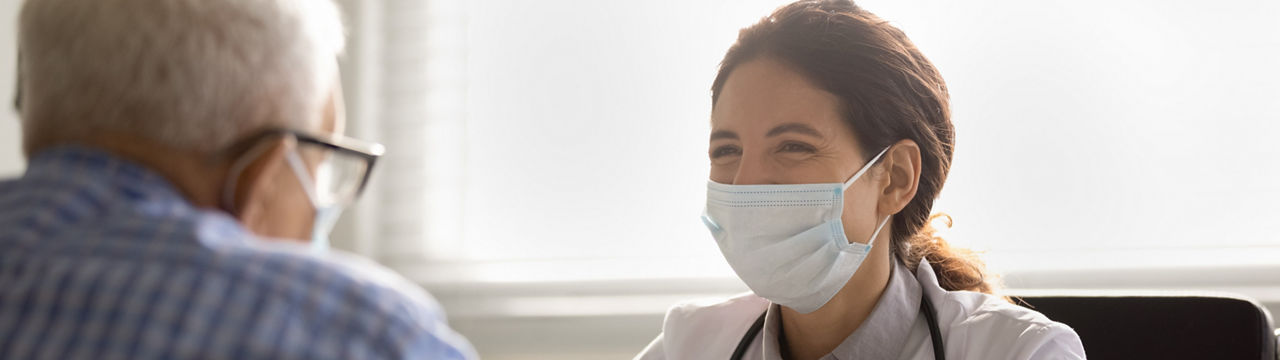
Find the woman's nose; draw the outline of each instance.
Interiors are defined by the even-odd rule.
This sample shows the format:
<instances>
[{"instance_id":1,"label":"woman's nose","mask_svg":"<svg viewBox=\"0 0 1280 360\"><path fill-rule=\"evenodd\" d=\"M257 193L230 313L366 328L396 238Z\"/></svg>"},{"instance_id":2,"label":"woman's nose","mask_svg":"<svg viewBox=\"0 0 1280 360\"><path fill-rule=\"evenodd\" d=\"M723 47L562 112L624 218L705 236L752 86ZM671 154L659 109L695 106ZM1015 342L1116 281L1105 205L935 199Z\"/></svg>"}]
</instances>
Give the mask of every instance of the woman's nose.
<instances>
[{"instance_id":1,"label":"woman's nose","mask_svg":"<svg viewBox=\"0 0 1280 360\"><path fill-rule=\"evenodd\" d=\"M772 174L763 156L750 156L744 153L736 172L732 180L732 184L737 185L746 185L769 184L775 183Z\"/></svg>"}]
</instances>

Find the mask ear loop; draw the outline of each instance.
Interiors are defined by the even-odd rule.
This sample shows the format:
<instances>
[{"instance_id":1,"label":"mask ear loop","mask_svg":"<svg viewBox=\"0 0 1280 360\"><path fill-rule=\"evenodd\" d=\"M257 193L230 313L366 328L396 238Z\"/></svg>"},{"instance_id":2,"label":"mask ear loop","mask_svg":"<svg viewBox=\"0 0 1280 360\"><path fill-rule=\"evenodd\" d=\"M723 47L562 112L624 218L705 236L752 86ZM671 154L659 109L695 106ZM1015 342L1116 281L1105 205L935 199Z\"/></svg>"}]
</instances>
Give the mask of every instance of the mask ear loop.
<instances>
[{"instance_id":1,"label":"mask ear loop","mask_svg":"<svg viewBox=\"0 0 1280 360\"><path fill-rule=\"evenodd\" d=\"M307 169L305 163L297 152L297 146L287 151L285 155L286 160L292 169L312 204L314 208L319 209L325 207L320 201L318 192L313 181L308 181L311 174Z\"/></svg>"},{"instance_id":2,"label":"mask ear loop","mask_svg":"<svg viewBox=\"0 0 1280 360\"><path fill-rule=\"evenodd\" d=\"M229 211L235 210L235 193L238 189L238 178L251 162L264 152L268 143L259 142L255 145L247 152L239 157L232 165L229 172L229 180L224 183L221 202L224 208Z\"/></svg>"},{"instance_id":3,"label":"mask ear loop","mask_svg":"<svg viewBox=\"0 0 1280 360\"><path fill-rule=\"evenodd\" d=\"M885 148L873 158L848 180L844 185L843 189L849 188L853 183L870 169L892 146L890 146ZM892 215L887 215L880 223L867 243L868 246L872 246L880 233L888 222L891 216Z\"/></svg>"},{"instance_id":4,"label":"mask ear loop","mask_svg":"<svg viewBox=\"0 0 1280 360\"><path fill-rule=\"evenodd\" d=\"M331 244L328 237L343 209L339 206L331 206L334 204L322 204L314 180L297 150L297 145L286 152L285 157L296 177L305 191L312 205L316 212L311 237L311 246L313 251L326 252Z\"/></svg>"},{"instance_id":5,"label":"mask ear loop","mask_svg":"<svg viewBox=\"0 0 1280 360\"><path fill-rule=\"evenodd\" d=\"M881 222L867 243L868 246L872 246L880 233L888 222L892 215L887 215Z\"/></svg>"},{"instance_id":6,"label":"mask ear loop","mask_svg":"<svg viewBox=\"0 0 1280 360\"><path fill-rule=\"evenodd\" d=\"M877 163L877 162L892 146L885 148L866 164L857 172L849 179L844 183L843 189L847 189L858 179L864 174L871 169L873 165Z\"/></svg>"}]
</instances>

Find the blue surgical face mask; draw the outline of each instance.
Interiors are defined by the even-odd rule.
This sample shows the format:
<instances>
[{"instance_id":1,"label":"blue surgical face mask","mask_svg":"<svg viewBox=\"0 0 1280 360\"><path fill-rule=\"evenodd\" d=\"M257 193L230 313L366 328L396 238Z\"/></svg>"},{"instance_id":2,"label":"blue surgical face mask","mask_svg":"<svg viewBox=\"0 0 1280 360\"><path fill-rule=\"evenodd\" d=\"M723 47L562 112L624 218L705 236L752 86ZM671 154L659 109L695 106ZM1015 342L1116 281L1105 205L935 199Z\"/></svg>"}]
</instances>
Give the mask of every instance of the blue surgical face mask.
<instances>
[{"instance_id":1,"label":"blue surgical face mask","mask_svg":"<svg viewBox=\"0 0 1280 360\"><path fill-rule=\"evenodd\" d=\"M310 172L298 153L296 148L286 150L285 159L296 178L306 194L314 212L310 246L314 252L326 252L330 246L329 236L344 208L331 199L324 199L317 189L315 177ZM264 144L259 144L248 151L234 162L231 166L228 179L225 183L222 195L222 206L227 209L234 209L234 194L238 185L237 180L239 176L252 161L262 155L267 148Z\"/></svg>"},{"instance_id":2,"label":"blue surgical face mask","mask_svg":"<svg viewBox=\"0 0 1280 360\"><path fill-rule=\"evenodd\" d=\"M841 218L846 190L874 165L887 152L886 148L843 183L760 185L733 185L708 182L706 211L702 219L711 232L729 265L754 293L764 298L802 313L810 313L825 305L849 280L870 252L873 242L891 217L885 216L866 243L852 243L846 238Z\"/></svg>"},{"instance_id":3,"label":"blue surgical face mask","mask_svg":"<svg viewBox=\"0 0 1280 360\"><path fill-rule=\"evenodd\" d=\"M327 252L330 247L329 235L343 211L343 207L328 199L323 199L317 189L314 178L295 149L290 149L286 154L286 160L307 195L314 211L314 215L310 245L312 250L316 252Z\"/></svg>"},{"instance_id":4,"label":"blue surgical face mask","mask_svg":"<svg viewBox=\"0 0 1280 360\"><path fill-rule=\"evenodd\" d=\"M318 208L316 210L310 245L313 251L320 252L328 251L330 244L329 235L337 221L340 217L343 209L337 206Z\"/></svg>"}]
</instances>

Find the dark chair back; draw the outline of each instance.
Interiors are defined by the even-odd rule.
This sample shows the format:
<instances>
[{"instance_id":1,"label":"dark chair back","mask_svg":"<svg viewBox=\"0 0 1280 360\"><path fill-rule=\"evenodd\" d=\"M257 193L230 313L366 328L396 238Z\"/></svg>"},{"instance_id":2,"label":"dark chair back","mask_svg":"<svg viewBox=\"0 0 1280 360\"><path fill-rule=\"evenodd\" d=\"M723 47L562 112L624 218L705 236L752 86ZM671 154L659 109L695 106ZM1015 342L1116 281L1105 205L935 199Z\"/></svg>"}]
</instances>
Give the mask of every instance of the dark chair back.
<instances>
[{"instance_id":1,"label":"dark chair back","mask_svg":"<svg viewBox=\"0 0 1280 360\"><path fill-rule=\"evenodd\" d=\"M1270 314L1256 302L1247 298L1221 294L1203 295L1065 295L1038 295L1015 297L1015 301L1042 313L1051 319L1071 326L1081 337L1087 356L1091 359L1206 359L1277 360L1277 339Z\"/></svg>"}]
</instances>

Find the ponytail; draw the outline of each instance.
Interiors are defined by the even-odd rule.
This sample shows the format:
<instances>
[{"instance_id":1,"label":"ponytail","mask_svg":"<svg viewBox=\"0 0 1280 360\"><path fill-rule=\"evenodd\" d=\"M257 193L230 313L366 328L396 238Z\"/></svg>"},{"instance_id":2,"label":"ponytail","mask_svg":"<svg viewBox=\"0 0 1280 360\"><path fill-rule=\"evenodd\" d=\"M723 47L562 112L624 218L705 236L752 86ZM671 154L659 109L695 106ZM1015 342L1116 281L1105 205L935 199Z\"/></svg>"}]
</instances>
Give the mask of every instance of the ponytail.
<instances>
[{"instance_id":1,"label":"ponytail","mask_svg":"<svg viewBox=\"0 0 1280 360\"><path fill-rule=\"evenodd\" d=\"M926 260L936 275L941 288L952 291L971 291L992 294L1001 288L998 277L988 274L984 263L973 250L953 247L939 235L933 224L939 221L950 227L954 220L947 214L935 214L930 217L929 222L914 235L901 242L897 249L901 259L911 270L916 271L922 260Z\"/></svg>"}]
</instances>

